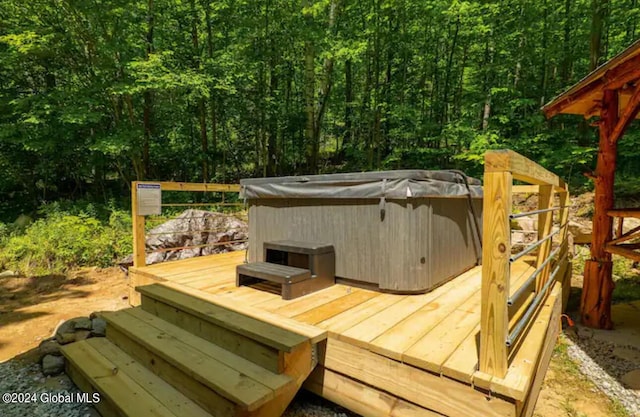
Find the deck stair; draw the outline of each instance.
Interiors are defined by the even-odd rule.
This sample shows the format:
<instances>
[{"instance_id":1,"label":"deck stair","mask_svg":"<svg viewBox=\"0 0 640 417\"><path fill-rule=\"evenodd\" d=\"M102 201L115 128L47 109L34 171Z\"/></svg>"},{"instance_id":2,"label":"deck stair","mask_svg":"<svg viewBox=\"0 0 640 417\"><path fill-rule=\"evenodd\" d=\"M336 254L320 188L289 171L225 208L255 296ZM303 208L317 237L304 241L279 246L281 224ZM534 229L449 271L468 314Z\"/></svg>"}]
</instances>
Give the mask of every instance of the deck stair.
<instances>
[{"instance_id":1,"label":"deck stair","mask_svg":"<svg viewBox=\"0 0 640 417\"><path fill-rule=\"evenodd\" d=\"M264 242L264 261L246 263L237 266L236 286L259 284L265 281L274 285L284 300L290 300L329 287L335 283L335 253L332 245L318 243L283 240L283 241Z\"/></svg>"},{"instance_id":2,"label":"deck stair","mask_svg":"<svg viewBox=\"0 0 640 417\"><path fill-rule=\"evenodd\" d=\"M84 392L100 392L102 401L95 406L104 417L119 416L193 416L200 417L253 416L276 417L281 415L316 364L316 344L326 337L326 333L311 326L301 332L292 331L289 326L299 326L299 323L274 323L268 316L264 319L235 311L226 304L218 305L210 295L205 299L162 284L138 287L142 297L142 306L101 315L107 322L107 337L82 341L63 347L63 353L67 359L67 372Z\"/></svg>"}]
</instances>

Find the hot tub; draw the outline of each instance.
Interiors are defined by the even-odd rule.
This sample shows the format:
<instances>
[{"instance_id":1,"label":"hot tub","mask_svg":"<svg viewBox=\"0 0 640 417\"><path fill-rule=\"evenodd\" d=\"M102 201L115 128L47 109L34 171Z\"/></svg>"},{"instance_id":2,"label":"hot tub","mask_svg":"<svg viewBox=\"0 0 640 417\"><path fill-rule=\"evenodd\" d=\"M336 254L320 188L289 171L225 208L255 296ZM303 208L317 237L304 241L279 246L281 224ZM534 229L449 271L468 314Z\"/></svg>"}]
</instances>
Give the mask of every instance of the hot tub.
<instances>
[{"instance_id":1,"label":"hot tub","mask_svg":"<svg viewBox=\"0 0 640 417\"><path fill-rule=\"evenodd\" d=\"M248 203L249 217L249 262L264 261L263 242L286 240L314 242L333 245L335 250L335 272L337 281L396 293L419 293L428 291L479 263L481 251L478 226L481 231L482 189L479 181L454 171L399 170L358 173L247 179L241 180L241 196Z\"/></svg>"}]
</instances>

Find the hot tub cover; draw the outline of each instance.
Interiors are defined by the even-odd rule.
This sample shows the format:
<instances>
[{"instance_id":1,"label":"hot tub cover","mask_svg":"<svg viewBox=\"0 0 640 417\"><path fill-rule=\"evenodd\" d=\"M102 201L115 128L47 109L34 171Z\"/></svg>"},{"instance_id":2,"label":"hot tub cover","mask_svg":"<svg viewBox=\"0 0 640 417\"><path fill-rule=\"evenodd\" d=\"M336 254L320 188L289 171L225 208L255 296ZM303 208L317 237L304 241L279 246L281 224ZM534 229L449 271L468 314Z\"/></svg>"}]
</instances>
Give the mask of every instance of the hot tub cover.
<instances>
[{"instance_id":1,"label":"hot tub cover","mask_svg":"<svg viewBox=\"0 0 640 417\"><path fill-rule=\"evenodd\" d=\"M482 183L475 178L467 177L460 171L432 170L395 170L393 171L375 171L371 172L296 176L244 179L240 181L241 189L240 196L245 199L284 198L304 198L353 199L368 198L403 199L421 197L463 197L482 198Z\"/></svg>"}]
</instances>

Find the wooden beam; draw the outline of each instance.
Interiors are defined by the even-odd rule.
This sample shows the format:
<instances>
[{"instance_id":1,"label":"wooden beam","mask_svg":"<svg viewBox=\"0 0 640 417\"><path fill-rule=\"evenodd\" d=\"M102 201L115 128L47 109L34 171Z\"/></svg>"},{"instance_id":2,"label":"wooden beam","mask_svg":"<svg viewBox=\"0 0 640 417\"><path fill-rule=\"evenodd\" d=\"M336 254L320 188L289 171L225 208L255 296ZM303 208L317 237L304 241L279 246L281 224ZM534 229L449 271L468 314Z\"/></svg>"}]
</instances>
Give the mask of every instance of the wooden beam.
<instances>
[{"instance_id":1,"label":"wooden beam","mask_svg":"<svg viewBox=\"0 0 640 417\"><path fill-rule=\"evenodd\" d=\"M142 267L146 265L146 259L145 248L146 244L145 231L145 216L138 215L138 202L137 185L140 182L134 181L131 188L132 208L132 214L133 252L133 267Z\"/></svg>"},{"instance_id":2,"label":"wooden beam","mask_svg":"<svg viewBox=\"0 0 640 417\"><path fill-rule=\"evenodd\" d=\"M185 191L208 192L240 192L240 184L225 184L203 183L170 182L145 182L152 184L160 184L162 191Z\"/></svg>"},{"instance_id":3,"label":"wooden beam","mask_svg":"<svg viewBox=\"0 0 640 417\"><path fill-rule=\"evenodd\" d=\"M640 209L636 208L626 208L624 209L612 209L608 210L606 214L611 217L627 217L640 218Z\"/></svg>"},{"instance_id":4,"label":"wooden beam","mask_svg":"<svg viewBox=\"0 0 640 417\"><path fill-rule=\"evenodd\" d=\"M479 366L481 371L487 374L501 378L505 377L508 367L508 348L506 344L509 324L507 298L510 292L510 264L509 259L511 251L510 236L510 222L509 217L512 205L512 176L510 172L493 172L489 171L484 174L483 225L483 261L482 268L480 353Z\"/></svg>"},{"instance_id":5,"label":"wooden beam","mask_svg":"<svg viewBox=\"0 0 640 417\"><path fill-rule=\"evenodd\" d=\"M633 260L640 263L640 253L636 252L632 249L624 247L617 245L608 244L605 246L605 250L610 253L619 255Z\"/></svg>"},{"instance_id":6,"label":"wooden beam","mask_svg":"<svg viewBox=\"0 0 640 417\"><path fill-rule=\"evenodd\" d=\"M603 90L616 90L621 88L626 84L640 79L640 53L618 65L615 58L602 67L609 66L609 69L600 69L593 72L583 80L542 108L546 117L550 118L558 114L562 113L569 107L596 91Z\"/></svg>"},{"instance_id":7,"label":"wooden beam","mask_svg":"<svg viewBox=\"0 0 640 417\"><path fill-rule=\"evenodd\" d=\"M591 258L585 266L583 290L581 302L581 315L582 323L590 327L610 329L612 325L610 312L613 287L612 275L611 256L605 249L606 243L612 240L613 219L607 213L613 208L614 198L614 184L617 148L616 142L609 140L613 129L618 121L618 96L614 90L605 90L603 98L603 107L599 129L599 146L596 169L595 190L595 197L591 251Z\"/></svg>"},{"instance_id":8,"label":"wooden beam","mask_svg":"<svg viewBox=\"0 0 640 417\"><path fill-rule=\"evenodd\" d=\"M636 238L640 238L640 234L635 234L640 230L640 226L638 226L623 234L618 234L618 236L614 239L608 242L608 244L616 244Z\"/></svg>"},{"instance_id":9,"label":"wooden beam","mask_svg":"<svg viewBox=\"0 0 640 417\"><path fill-rule=\"evenodd\" d=\"M567 186L561 178L538 164L515 152L510 150L498 150L494 151L490 151L485 154L485 173L510 171L515 179L520 180L531 184L544 185L552 185L557 191L567 191Z\"/></svg>"},{"instance_id":10,"label":"wooden beam","mask_svg":"<svg viewBox=\"0 0 640 417\"><path fill-rule=\"evenodd\" d=\"M637 86L633 94L627 104L623 112L612 131L609 138L610 141L615 142L621 137L628 126L635 118L640 110L640 86Z\"/></svg>"}]
</instances>

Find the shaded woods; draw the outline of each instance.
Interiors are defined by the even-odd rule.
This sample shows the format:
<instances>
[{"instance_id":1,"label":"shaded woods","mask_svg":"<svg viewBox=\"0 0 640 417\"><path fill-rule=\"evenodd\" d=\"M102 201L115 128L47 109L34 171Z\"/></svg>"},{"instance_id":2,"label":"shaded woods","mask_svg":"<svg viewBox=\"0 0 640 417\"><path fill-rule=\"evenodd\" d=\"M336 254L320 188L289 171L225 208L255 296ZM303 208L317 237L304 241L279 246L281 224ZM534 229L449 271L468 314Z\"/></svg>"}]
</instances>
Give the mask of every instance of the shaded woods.
<instances>
[{"instance_id":1,"label":"shaded woods","mask_svg":"<svg viewBox=\"0 0 640 417\"><path fill-rule=\"evenodd\" d=\"M84 199L100 202L128 195L128 182L137 179L233 182L241 177L398 168L460 168L479 176L482 154L487 149L509 147L537 161L579 186L588 183L582 173L593 169L596 141L595 128L577 117L561 116L547 123L538 107L636 39L640 7L635 0L569 0L435 1L255 0L150 0L135 2L120 0L4 0L0 6L0 220L12 220L20 212L30 212L44 202L59 199ZM637 172L640 136L631 128L620 148L619 178L629 180Z\"/></svg>"}]
</instances>

